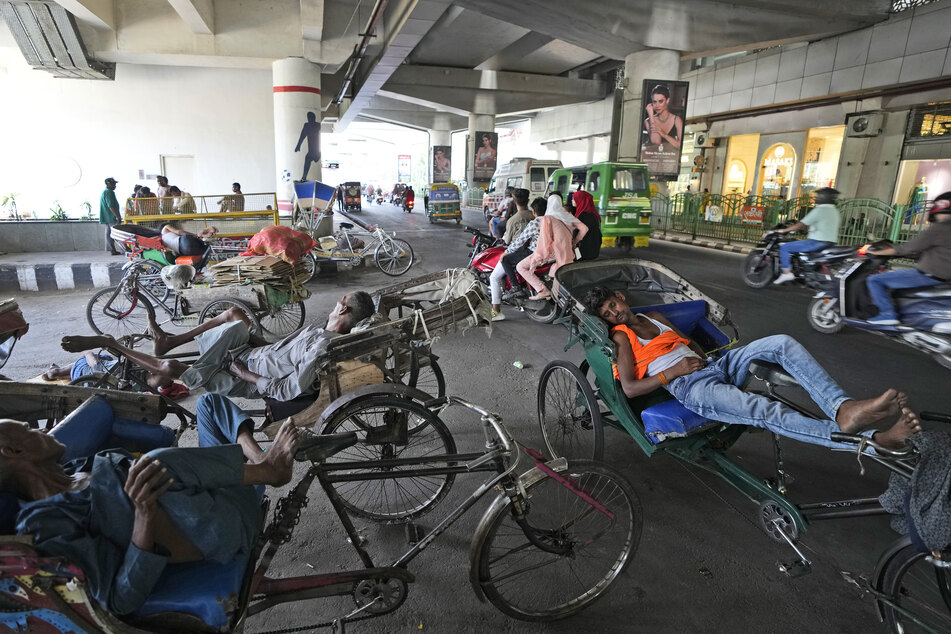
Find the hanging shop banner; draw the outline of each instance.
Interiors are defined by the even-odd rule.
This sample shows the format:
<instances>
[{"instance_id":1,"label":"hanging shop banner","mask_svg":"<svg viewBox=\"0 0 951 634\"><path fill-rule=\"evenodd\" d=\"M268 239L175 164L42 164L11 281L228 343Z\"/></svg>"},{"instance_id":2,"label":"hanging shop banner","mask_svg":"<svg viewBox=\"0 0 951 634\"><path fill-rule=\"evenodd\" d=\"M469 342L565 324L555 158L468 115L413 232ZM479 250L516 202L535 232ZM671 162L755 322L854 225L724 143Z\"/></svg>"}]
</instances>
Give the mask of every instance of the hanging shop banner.
<instances>
[{"instance_id":1,"label":"hanging shop banner","mask_svg":"<svg viewBox=\"0 0 951 634\"><path fill-rule=\"evenodd\" d=\"M477 131L473 144L475 148L474 155L474 180L488 181L495 173L497 162L498 134L494 132Z\"/></svg>"},{"instance_id":2,"label":"hanging shop banner","mask_svg":"<svg viewBox=\"0 0 951 634\"><path fill-rule=\"evenodd\" d=\"M411 179L411 155L398 155L398 181L402 183L408 183Z\"/></svg>"},{"instance_id":3,"label":"hanging shop banner","mask_svg":"<svg viewBox=\"0 0 951 634\"><path fill-rule=\"evenodd\" d=\"M451 146L433 146L432 175L432 183L446 183L450 180L451 166Z\"/></svg>"},{"instance_id":4,"label":"hanging shop banner","mask_svg":"<svg viewBox=\"0 0 951 634\"><path fill-rule=\"evenodd\" d=\"M680 162L689 82L665 80L645 79L643 84L642 111L644 115L641 134L640 161L647 164L651 176L658 177L676 178L680 171Z\"/></svg>"},{"instance_id":5,"label":"hanging shop banner","mask_svg":"<svg viewBox=\"0 0 951 634\"><path fill-rule=\"evenodd\" d=\"M765 213L765 206L751 205L744 205L741 209L741 220L742 224L763 224Z\"/></svg>"}]
</instances>

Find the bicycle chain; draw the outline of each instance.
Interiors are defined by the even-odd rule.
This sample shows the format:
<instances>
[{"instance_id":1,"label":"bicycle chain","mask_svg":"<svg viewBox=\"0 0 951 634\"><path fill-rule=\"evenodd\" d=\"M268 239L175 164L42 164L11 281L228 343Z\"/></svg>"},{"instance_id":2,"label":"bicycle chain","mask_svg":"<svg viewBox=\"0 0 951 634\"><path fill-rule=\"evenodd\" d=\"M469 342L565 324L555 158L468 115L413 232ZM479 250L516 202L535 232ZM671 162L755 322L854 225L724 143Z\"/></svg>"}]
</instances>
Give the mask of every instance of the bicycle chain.
<instances>
[{"instance_id":1,"label":"bicycle chain","mask_svg":"<svg viewBox=\"0 0 951 634\"><path fill-rule=\"evenodd\" d=\"M263 631L261 634L291 634L312 629L332 628L335 621L325 621L319 623L303 626L298 626L287 628ZM374 618L380 615L367 615L345 620L346 625Z\"/></svg>"}]
</instances>

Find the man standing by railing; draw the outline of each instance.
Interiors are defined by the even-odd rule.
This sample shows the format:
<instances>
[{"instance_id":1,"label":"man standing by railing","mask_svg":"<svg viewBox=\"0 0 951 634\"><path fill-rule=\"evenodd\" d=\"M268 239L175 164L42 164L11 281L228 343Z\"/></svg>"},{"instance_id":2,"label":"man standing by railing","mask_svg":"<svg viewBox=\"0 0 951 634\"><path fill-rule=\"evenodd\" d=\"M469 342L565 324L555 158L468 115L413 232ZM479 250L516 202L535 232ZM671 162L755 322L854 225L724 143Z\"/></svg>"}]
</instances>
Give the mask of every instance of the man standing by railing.
<instances>
[{"instance_id":1,"label":"man standing by railing","mask_svg":"<svg viewBox=\"0 0 951 634\"><path fill-rule=\"evenodd\" d=\"M115 243L111 236L111 228L121 223L118 201L114 192L116 188L117 182L114 178L110 177L105 179L105 189L102 193L100 199L100 215L99 220L100 224L105 225L105 241L106 251L113 255L122 255L116 248Z\"/></svg>"},{"instance_id":2,"label":"man standing by railing","mask_svg":"<svg viewBox=\"0 0 951 634\"><path fill-rule=\"evenodd\" d=\"M825 187L815 191L815 207L799 221L784 229L777 230L778 233L788 233L808 227L807 239L784 243L779 248L782 273L773 281L774 285L782 284L795 279L795 275L791 271L791 257L793 253L802 253L815 251L835 244L838 237L840 221L839 212L835 205L839 192L833 188Z\"/></svg>"}]
</instances>

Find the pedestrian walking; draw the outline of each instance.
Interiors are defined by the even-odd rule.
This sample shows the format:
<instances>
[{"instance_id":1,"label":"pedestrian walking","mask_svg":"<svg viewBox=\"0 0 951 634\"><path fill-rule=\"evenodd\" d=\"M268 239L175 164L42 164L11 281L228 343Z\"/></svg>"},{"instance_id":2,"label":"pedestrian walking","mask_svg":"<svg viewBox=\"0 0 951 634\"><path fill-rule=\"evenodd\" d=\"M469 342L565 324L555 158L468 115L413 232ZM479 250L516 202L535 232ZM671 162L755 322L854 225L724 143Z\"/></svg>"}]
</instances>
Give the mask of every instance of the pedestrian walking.
<instances>
[{"instance_id":1,"label":"pedestrian walking","mask_svg":"<svg viewBox=\"0 0 951 634\"><path fill-rule=\"evenodd\" d=\"M105 241L106 251L113 255L122 255L117 249L114 241L111 236L111 228L121 223L121 219L118 202L115 193L117 182L114 178L110 177L105 179L105 188L102 193L100 199L100 210L99 223L105 226Z\"/></svg>"}]
</instances>

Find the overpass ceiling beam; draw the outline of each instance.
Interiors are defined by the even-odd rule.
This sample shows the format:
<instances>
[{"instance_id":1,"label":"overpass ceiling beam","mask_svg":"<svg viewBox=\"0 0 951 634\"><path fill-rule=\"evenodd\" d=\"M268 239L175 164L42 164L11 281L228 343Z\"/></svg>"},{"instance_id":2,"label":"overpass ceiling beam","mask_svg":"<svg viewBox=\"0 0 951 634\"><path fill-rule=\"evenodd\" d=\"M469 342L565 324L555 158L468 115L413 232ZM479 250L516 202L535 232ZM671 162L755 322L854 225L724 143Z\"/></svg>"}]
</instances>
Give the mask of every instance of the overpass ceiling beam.
<instances>
[{"instance_id":1,"label":"overpass ceiling beam","mask_svg":"<svg viewBox=\"0 0 951 634\"><path fill-rule=\"evenodd\" d=\"M513 63L526 57L547 45L553 40L547 35L535 32L530 32L474 68L478 70L500 70L505 67L511 67Z\"/></svg>"},{"instance_id":2,"label":"overpass ceiling beam","mask_svg":"<svg viewBox=\"0 0 951 634\"><path fill-rule=\"evenodd\" d=\"M82 22L86 23L95 28L102 29L116 30L116 21L113 0L56 0L58 4Z\"/></svg>"},{"instance_id":3,"label":"overpass ceiling beam","mask_svg":"<svg viewBox=\"0 0 951 634\"><path fill-rule=\"evenodd\" d=\"M406 94L383 89L379 89L376 94L376 97L382 97L412 105L416 108L421 107L448 113L467 118L469 113L466 109L454 107L443 103L422 98L414 94ZM415 108L406 108L410 110Z\"/></svg>"},{"instance_id":4,"label":"overpass ceiling beam","mask_svg":"<svg viewBox=\"0 0 951 634\"><path fill-rule=\"evenodd\" d=\"M691 53L753 47L767 42L804 40L830 32L830 18L834 17L833 32L846 32L885 20L888 16L889 0L805 0L801 3L790 0L681 0L677 2L656 2L652 0L616 0L600 3L597 11L579 11L577 0L522 0L516 3L509 0L459 0L465 8L548 35L613 59L624 59L628 54L649 48L662 48Z\"/></svg>"},{"instance_id":5,"label":"overpass ceiling beam","mask_svg":"<svg viewBox=\"0 0 951 634\"><path fill-rule=\"evenodd\" d=\"M388 96L450 111L489 114L502 114L583 102L597 101L606 97L611 87L599 80L579 79L522 73L424 66L402 65L395 71L384 87Z\"/></svg>"},{"instance_id":6,"label":"overpass ceiling beam","mask_svg":"<svg viewBox=\"0 0 951 634\"><path fill-rule=\"evenodd\" d=\"M168 0L170 4L175 11L192 32L197 34L214 35L214 8L211 0Z\"/></svg>"}]
</instances>

